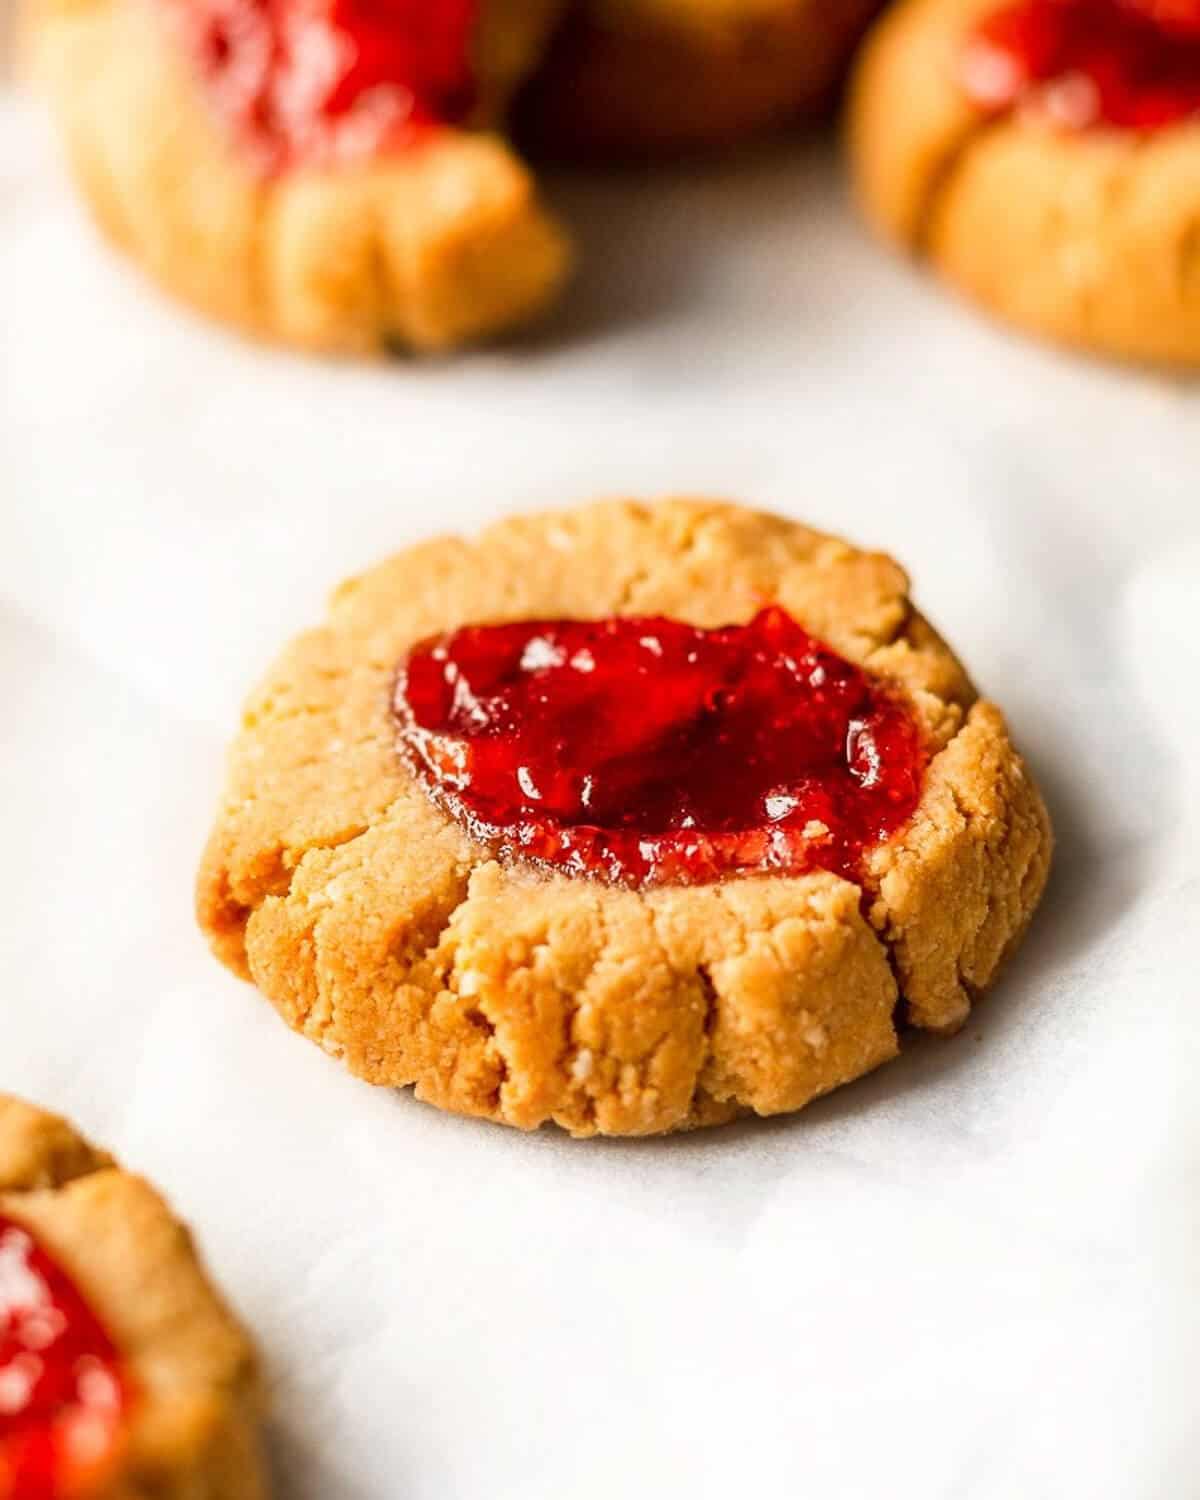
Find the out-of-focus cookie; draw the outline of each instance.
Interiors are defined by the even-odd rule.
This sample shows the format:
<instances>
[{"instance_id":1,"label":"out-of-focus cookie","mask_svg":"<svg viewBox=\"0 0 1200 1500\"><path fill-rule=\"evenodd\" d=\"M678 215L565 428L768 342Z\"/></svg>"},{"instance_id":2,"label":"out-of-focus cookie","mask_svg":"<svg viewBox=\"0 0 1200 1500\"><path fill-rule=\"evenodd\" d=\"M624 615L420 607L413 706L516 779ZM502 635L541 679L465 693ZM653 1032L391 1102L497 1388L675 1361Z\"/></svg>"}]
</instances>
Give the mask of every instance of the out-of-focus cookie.
<instances>
[{"instance_id":1,"label":"out-of-focus cookie","mask_svg":"<svg viewBox=\"0 0 1200 1500\"><path fill-rule=\"evenodd\" d=\"M500 139L469 128L497 124L514 86L537 58L558 13L558 0L441 0L435 5L405 0L63 0L33 0L26 30L31 71L48 94L82 193L103 229L165 288L202 311L253 334L324 352L367 352L381 348L446 349L535 318L557 293L570 261L565 236L542 206L529 173Z\"/></svg>"},{"instance_id":2,"label":"out-of-focus cookie","mask_svg":"<svg viewBox=\"0 0 1200 1500\"><path fill-rule=\"evenodd\" d=\"M257 1434L261 1402L253 1347L208 1281L188 1233L154 1190L87 1143L66 1122L11 1097L0 1094L0 1495L19 1500L140 1500L151 1495L167 1500L261 1500L267 1492Z\"/></svg>"},{"instance_id":3,"label":"out-of-focus cookie","mask_svg":"<svg viewBox=\"0 0 1200 1500\"><path fill-rule=\"evenodd\" d=\"M1200 7L1192 0L1168 6L1149 0L901 0L873 33L856 73L849 118L850 145L863 211L883 236L930 262L946 279L988 309L1031 332L1095 353L1174 366L1200 366Z\"/></svg>"},{"instance_id":4,"label":"out-of-focus cookie","mask_svg":"<svg viewBox=\"0 0 1200 1500\"><path fill-rule=\"evenodd\" d=\"M791 522L717 502L676 500L653 505L617 502L503 522L471 541L450 537L408 550L339 588L326 623L293 641L249 700L198 883L198 917L220 959L259 986L290 1024L374 1084L409 1086L440 1107L529 1129L551 1119L575 1134L645 1134L794 1109L895 1055L900 1022L947 1033L959 1027L1025 929L1045 884L1052 840L1041 799L995 705L979 699L954 655L912 605L898 564Z\"/></svg>"},{"instance_id":5,"label":"out-of-focus cookie","mask_svg":"<svg viewBox=\"0 0 1200 1500\"><path fill-rule=\"evenodd\" d=\"M566 157L633 158L681 153L730 144L824 110L830 102L852 49L880 0L582 0L573 7L519 108L522 129L545 153Z\"/></svg>"}]
</instances>

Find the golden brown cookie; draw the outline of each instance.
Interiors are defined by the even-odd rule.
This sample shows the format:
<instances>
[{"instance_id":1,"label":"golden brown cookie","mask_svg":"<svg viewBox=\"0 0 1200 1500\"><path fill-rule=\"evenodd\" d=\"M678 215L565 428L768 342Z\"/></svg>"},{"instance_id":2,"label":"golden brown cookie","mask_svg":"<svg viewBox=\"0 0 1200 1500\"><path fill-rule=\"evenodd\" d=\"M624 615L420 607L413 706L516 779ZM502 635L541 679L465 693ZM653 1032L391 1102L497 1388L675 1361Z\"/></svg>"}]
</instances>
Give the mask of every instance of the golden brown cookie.
<instances>
[{"instance_id":1,"label":"golden brown cookie","mask_svg":"<svg viewBox=\"0 0 1200 1500\"><path fill-rule=\"evenodd\" d=\"M76 178L101 228L169 292L246 332L318 351L367 352L394 345L434 351L484 337L535 317L555 296L569 267L566 238L541 205L530 175L498 138L450 127L427 113L442 110L467 124L497 121L512 89L534 61L557 14L557 0L486 0L471 33L474 58L456 95L450 64L440 56L428 108L407 89L373 82L387 67L361 44L366 62L336 85L322 82L328 58L345 40L334 24L319 34L319 45L284 43L267 31L263 0L35 0L27 28L30 70L50 98Z\"/></svg>"},{"instance_id":2,"label":"golden brown cookie","mask_svg":"<svg viewBox=\"0 0 1200 1500\"><path fill-rule=\"evenodd\" d=\"M1151 127L1124 96L1100 91L1092 80L1074 72L1000 105L1015 71L1002 55L979 55L980 34L1005 8L995 0L900 0L872 34L854 78L849 116L850 147L863 212L881 235L931 263L947 280L987 309L1031 332L1095 353L1174 366L1200 365L1200 118L1182 116ZM1094 0L1083 0L1078 27L1086 45L1095 46ZM1148 25L1133 14L1114 23L1131 28ZM1200 49L1190 43L1196 62L1194 83L1200 90ZM1168 43L1178 62L1184 42Z\"/></svg>"},{"instance_id":3,"label":"golden brown cookie","mask_svg":"<svg viewBox=\"0 0 1200 1500\"><path fill-rule=\"evenodd\" d=\"M829 103L853 46L880 0L581 0L573 8L520 104L522 127L544 152L560 156L633 158L726 145L823 110Z\"/></svg>"},{"instance_id":4,"label":"golden brown cookie","mask_svg":"<svg viewBox=\"0 0 1200 1500\"><path fill-rule=\"evenodd\" d=\"M794 1109L895 1055L898 1018L943 1033L958 1028L1026 927L1046 881L1052 839L1042 802L995 706L979 699L953 654L909 602L907 578L896 562L784 520L712 501L673 500L651 505L620 501L501 522L472 541L449 537L407 550L337 590L326 623L293 641L249 700L198 883L198 917L219 958L260 987L289 1023L374 1084L409 1086L437 1106L529 1129L551 1119L575 1134L645 1134ZM697 650L731 662L755 629L811 634L810 688L787 689L803 714L840 682L893 726L875 738L883 773L849 760L867 709L833 723L830 756L854 817L865 786L891 797L890 760L920 753L910 800L881 815L889 836L823 853L836 820L814 816L791 783L762 803L782 825L704 842L677 819L653 847L658 873L636 878L642 826L606 833L538 818L563 794L599 798L600 775L550 789L577 746L619 779L646 749L666 756L665 796L684 781L686 715L672 705L697 691L695 721L750 701L687 679L690 648L662 678L649 658L686 643L692 626ZM585 697L566 737L544 704L486 720L481 745L415 730L426 682L442 693L446 646L429 638L478 624L452 638L485 653L531 632L512 680L549 691L567 663L577 695L609 650L634 654L644 676L599 714ZM430 765L474 766L513 729L532 734L516 779L529 797L523 829L501 836L462 806L464 780L431 781ZM731 780L787 742L757 710L718 740ZM789 655L766 651L741 680L773 686ZM616 823L648 784L632 776L627 802L595 819ZM485 699L454 690L443 704L471 715ZM720 879L698 874L701 845L719 855ZM588 650L561 643L593 631Z\"/></svg>"},{"instance_id":5,"label":"golden brown cookie","mask_svg":"<svg viewBox=\"0 0 1200 1500\"><path fill-rule=\"evenodd\" d=\"M257 1433L261 1402L253 1349L210 1284L188 1234L154 1190L90 1146L67 1123L9 1096L0 1095L0 1494L17 1498L59 1494L89 1500L258 1500L267 1493Z\"/></svg>"}]
</instances>

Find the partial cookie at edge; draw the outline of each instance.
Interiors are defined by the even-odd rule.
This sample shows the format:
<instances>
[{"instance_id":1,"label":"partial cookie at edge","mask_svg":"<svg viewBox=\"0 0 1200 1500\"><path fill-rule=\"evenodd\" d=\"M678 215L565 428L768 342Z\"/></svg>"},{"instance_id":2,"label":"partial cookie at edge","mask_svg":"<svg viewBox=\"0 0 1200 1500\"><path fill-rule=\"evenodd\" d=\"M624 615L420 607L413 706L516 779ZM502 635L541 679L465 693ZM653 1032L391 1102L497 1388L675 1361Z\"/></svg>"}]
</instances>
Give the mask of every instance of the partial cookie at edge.
<instances>
[{"instance_id":1,"label":"partial cookie at edge","mask_svg":"<svg viewBox=\"0 0 1200 1500\"><path fill-rule=\"evenodd\" d=\"M100 1490L103 1500L138 1500L151 1492L167 1500L262 1500L267 1491L258 1434L262 1402L254 1350L203 1272L189 1235L150 1185L120 1170L108 1155L92 1147L66 1121L0 1093L0 1211L24 1225L77 1286L117 1346L135 1387L129 1426L117 1469Z\"/></svg>"},{"instance_id":2,"label":"partial cookie at edge","mask_svg":"<svg viewBox=\"0 0 1200 1500\"><path fill-rule=\"evenodd\" d=\"M998 0L900 0L871 35L853 81L848 127L850 151L864 214L881 235L929 259L942 276L989 310L1026 330L1086 350L1135 361L1200 366L1200 125L1172 126L1147 136L1117 131L1059 132L1019 116L991 118L972 106L957 75L970 27L998 7Z\"/></svg>"}]
</instances>

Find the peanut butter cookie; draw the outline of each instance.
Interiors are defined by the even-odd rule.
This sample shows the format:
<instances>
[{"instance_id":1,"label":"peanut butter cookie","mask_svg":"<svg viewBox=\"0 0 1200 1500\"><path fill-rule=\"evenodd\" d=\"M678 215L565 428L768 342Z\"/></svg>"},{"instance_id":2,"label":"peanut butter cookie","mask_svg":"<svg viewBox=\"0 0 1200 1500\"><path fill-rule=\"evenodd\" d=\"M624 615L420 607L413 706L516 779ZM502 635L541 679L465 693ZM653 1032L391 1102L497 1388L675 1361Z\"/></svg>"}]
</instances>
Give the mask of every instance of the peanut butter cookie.
<instances>
[{"instance_id":1,"label":"peanut butter cookie","mask_svg":"<svg viewBox=\"0 0 1200 1500\"><path fill-rule=\"evenodd\" d=\"M553 1120L576 1135L651 1133L794 1109L894 1056L899 1022L952 1033L1023 933L1046 881L1052 839L1041 799L995 705L979 698L952 652L909 602L907 577L895 562L791 522L712 501L673 500L651 505L620 501L500 523L473 541L449 537L410 549L339 588L326 623L290 644L248 703L198 884L198 918L221 960L256 983L290 1024L374 1084L410 1086L434 1105L528 1129Z\"/></svg>"}]
</instances>

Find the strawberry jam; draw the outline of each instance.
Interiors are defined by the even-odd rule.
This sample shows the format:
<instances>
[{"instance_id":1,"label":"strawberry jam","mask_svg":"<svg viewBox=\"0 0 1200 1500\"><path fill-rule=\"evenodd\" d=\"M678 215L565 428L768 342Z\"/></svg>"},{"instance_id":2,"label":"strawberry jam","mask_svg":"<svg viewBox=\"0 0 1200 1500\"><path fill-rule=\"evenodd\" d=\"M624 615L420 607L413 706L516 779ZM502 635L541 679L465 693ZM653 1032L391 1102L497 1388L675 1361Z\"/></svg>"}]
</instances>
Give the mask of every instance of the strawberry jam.
<instances>
[{"instance_id":1,"label":"strawberry jam","mask_svg":"<svg viewBox=\"0 0 1200 1500\"><path fill-rule=\"evenodd\" d=\"M114 1345L71 1281L21 1225L0 1214L0 1497L4 1500L59 1500L75 1493L102 1472L114 1454L127 1395Z\"/></svg>"},{"instance_id":2,"label":"strawberry jam","mask_svg":"<svg viewBox=\"0 0 1200 1500\"><path fill-rule=\"evenodd\" d=\"M1067 130L1108 126L1142 133L1200 118L1200 0L1018 0L988 16L973 32L962 60L961 75L967 93L977 105L990 112L1025 109Z\"/></svg>"},{"instance_id":3,"label":"strawberry jam","mask_svg":"<svg viewBox=\"0 0 1200 1500\"><path fill-rule=\"evenodd\" d=\"M262 171L276 171L297 164L328 166L411 145L435 127L460 122L474 106L475 88L470 58L476 0L166 0L215 112Z\"/></svg>"},{"instance_id":4,"label":"strawberry jam","mask_svg":"<svg viewBox=\"0 0 1200 1500\"><path fill-rule=\"evenodd\" d=\"M399 669L393 701L402 745L436 801L501 856L529 859L571 873L632 885L709 882L736 872L798 873L820 867L853 878L864 850L892 834L911 815L919 796L925 756L916 722L899 696L805 632L783 609L772 605L746 624L706 630L660 617L535 621L463 628L418 645Z\"/></svg>"}]
</instances>

